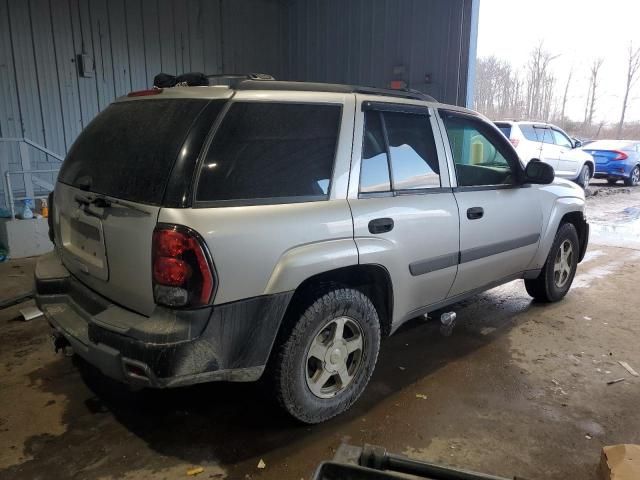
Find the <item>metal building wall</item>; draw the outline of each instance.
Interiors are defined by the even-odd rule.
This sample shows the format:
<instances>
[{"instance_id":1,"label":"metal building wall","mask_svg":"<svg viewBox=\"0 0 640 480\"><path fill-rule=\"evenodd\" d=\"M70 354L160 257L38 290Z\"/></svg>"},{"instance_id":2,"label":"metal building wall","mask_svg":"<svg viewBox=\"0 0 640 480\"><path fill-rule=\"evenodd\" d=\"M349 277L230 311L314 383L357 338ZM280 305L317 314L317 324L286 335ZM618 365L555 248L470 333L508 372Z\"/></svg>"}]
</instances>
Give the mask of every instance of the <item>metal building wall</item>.
<instances>
[{"instance_id":1,"label":"metal building wall","mask_svg":"<svg viewBox=\"0 0 640 480\"><path fill-rule=\"evenodd\" d=\"M282 2L278 0L0 0L0 137L25 137L63 156L83 127L115 98L131 91L151 86L154 75L162 71L173 74L194 71L209 73L259 71L269 71L276 75L283 74ZM0 205L4 204L5 170L21 170L18 144L0 143ZM57 161L28 146L31 169L49 169L60 165ZM76 55L87 53L95 63L94 77L87 78L79 76ZM11 176L18 188L24 189L21 176ZM52 183L54 174L38 176Z\"/></svg>"},{"instance_id":2,"label":"metal building wall","mask_svg":"<svg viewBox=\"0 0 640 480\"><path fill-rule=\"evenodd\" d=\"M151 85L154 74L199 71L208 73L265 72L282 79L352 83L385 87L394 78L406 79L410 87L425 91L443 102L465 104L470 46L474 43L472 8L480 0L0 0L0 137L25 137L63 156L84 126L116 97ZM4 205L4 172L22 169L18 145L0 142L0 206ZM58 162L28 146L31 169L46 169L60 166ZM77 54L89 54L95 65L94 77L87 78L78 75ZM20 176L12 176L17 188L27 189ZM52 184L55 174L38 176ZM425 73L433 76L430 84L425 83ZM403 74L394 74L394 67L404 69Z\"/></svg>"},{"instance_id":3,"label":"metal building wall","mask_svg":"<svg viewBox=\"0 0 640 480\"><path fill-rule=\"evenodd\" d=\"M289 77L302 80L361 84L387 88L392 79L404 79L409 87L429 93L440 101L461 105L466 104L467 74L472 28L472 7L478 0L290 0L285 22L289 47L286 70ZM425 83L425 74L431 74L431 83Z\"/></svg>"}]
</instances>

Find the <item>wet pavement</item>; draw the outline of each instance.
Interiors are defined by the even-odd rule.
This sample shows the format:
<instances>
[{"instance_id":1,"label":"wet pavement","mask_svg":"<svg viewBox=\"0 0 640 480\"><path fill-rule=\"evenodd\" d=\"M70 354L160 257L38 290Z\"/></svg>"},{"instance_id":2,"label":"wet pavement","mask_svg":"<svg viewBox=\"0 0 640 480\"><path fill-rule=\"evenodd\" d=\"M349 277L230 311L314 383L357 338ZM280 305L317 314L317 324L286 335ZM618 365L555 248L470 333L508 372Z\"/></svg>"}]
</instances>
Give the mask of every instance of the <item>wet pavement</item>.
<instances>
[{"instance_id":1,"label":"wet pavement","mask_svg":"<svg viewBox=\"0 0 640 480\"><path fill-rule=\"evenodd\" d=\"M212 384L166 391L131 392L108 380L77 359L53 354L44 320L19 321L18 305L0 311L0 406L0 479L122 479L187 479L186 470L195 465L205 469L197 478L309 479L319 462L331 458L341 442L379 444L397 453L508 477L516 475L530 479L596 479L601 446L616 443L640 443L640 416L637 409L640 378L630 376L617 362L623 360L640 370L640 320L637 287L640 280L640 246L635 247L640 193L639 188L608 195L600 192L588 199L588 214L594 229L593 242L567 299L555 305L533 304L519 281L499 287L455 306L459 323L449 338L441 335L436 321L414 320L384 342L375 375L360 401L345 415L322 425L310 427L294 423L273 404L266 386L259 384ZM24 272L26 277L11 277L12 289L27 288L32 261L0 265L3 296L10 270ZM626 380L609 386L605 382L622 376ZM262 458L267 468L256 468Z\"/></svg>"}]
</instances>

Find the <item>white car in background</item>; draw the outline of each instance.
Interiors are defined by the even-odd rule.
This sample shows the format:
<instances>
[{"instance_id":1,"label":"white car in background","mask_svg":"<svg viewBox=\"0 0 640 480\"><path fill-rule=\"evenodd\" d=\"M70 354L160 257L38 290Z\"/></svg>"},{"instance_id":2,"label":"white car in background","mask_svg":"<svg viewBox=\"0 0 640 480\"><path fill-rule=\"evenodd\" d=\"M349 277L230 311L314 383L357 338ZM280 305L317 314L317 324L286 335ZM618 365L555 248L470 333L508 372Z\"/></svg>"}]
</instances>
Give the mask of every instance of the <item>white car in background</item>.
<instances>
[{"instance_id":1,"label":"white car in background","mask_svg":"<svg viewBox=\"0 0 640 480\"><path fill-rule=\"evenodd\" d=\"M592 156L584 151L579 149L581 142L577 140L573 140L560 128L551 124L537 122L517 121L495 121L496 125L510 141L515 148L520 158L526 165L531 159L536 158L549 164L554 168L556 176L571 180L585 188L595 173L595 164Z\"/></svg>"}]
</instances>

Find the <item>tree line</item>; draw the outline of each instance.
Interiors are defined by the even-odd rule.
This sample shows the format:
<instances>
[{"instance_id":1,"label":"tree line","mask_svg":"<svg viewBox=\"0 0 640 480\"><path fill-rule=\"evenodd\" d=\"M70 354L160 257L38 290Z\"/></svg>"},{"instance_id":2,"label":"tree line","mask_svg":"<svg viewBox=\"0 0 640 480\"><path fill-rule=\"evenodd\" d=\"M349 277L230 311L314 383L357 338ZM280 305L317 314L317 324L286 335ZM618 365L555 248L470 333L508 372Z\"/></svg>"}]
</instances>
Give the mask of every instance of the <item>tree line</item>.
<instances>
[{"instance_id":1,"label":"tree line","mask_svg":"<svg viewBox=\"0 0 640 480\"><path fill-rule=\"evenodd\" d=\"M606 138L631 139L640 139L640 122L627 122L625 118L632 99L632 92L640 76L640 48L636 48L630 43L627 53L625 71L621 71L621 94L622 101L620 119L614 124L607 124L603 121L597 122L596 117L601 91L601 70L607 61L603 58L595 58L588 67L587 72L579 72L572 68L561 85L553 68L554 62L559 56L547 50L541 41L531 52L525 68L519 70L511 64L494 56L481 57L477 58L474 108L491 119L534 120L558 124L574 136L585 139ZM579 75L588 74L588 89L584 92L578 92L584 101L584 118L578 121L567 118L566 111L568 99L576 94L573 80Z\"/></svg>"}]
</instances>

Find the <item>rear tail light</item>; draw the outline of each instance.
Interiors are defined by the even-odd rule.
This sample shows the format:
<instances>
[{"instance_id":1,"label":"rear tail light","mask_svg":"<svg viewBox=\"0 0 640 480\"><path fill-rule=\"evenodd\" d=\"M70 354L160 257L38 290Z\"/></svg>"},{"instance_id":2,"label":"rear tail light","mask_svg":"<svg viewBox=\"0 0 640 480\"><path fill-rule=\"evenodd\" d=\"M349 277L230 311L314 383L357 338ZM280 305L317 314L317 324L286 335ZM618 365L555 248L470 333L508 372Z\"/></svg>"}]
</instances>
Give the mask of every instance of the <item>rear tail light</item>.
<instances>
[{"instance_id":1,"label":"rear tail light","mask_svg":"<svg viewBox=\"0 0 640 480\"><path fill-rule=\"evenodd\" d=\"M216 281L212 265L205 244L199 235L191 229L182 226L161 224L157 226L153 233L152 250L152 276L154 299L157 304L165 305L171 307L197 307L209 304L214 293Z\"/></svg>"},{"instance_id":2,"label":"rear tail light","mask_svg":"<svg viewBox=\"0 0 640 480\"><path fill-rule=\"evenodd\" d=\"M628 158L628 154L625 153L621 151L614 151L611 153L615 153L617 155L611 160L625 160Z\"/></svg>"},{"instance_id":3,"label":"rear tail light","mask_svg":"<svg viewBox=\"0 0 640 480\"><path fill-rule=\"evenodd\" d=\"M519 139L517 138L511 138L509 139L511 143L514 147L514 148L518 148L517 147L519 143Z\"/></svg>"}]
</instances>

